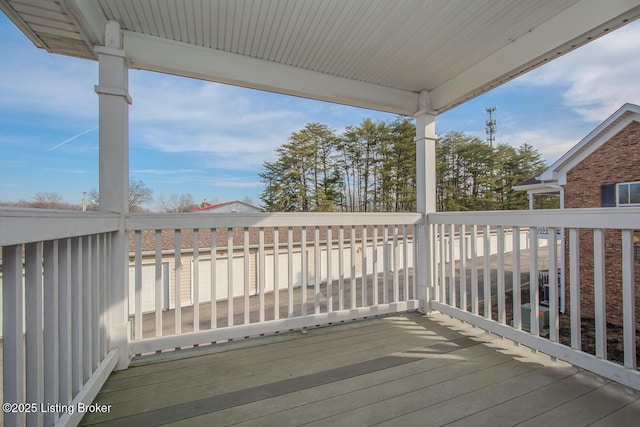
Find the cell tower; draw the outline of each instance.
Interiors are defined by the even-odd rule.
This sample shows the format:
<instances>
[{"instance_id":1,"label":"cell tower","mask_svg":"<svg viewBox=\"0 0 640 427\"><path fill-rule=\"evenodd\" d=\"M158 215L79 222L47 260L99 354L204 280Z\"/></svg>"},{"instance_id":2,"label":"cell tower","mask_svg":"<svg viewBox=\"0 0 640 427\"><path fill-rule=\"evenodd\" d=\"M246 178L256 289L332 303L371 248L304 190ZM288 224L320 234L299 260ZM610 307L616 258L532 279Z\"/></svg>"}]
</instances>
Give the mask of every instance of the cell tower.
<instances>
[{"instance_id":1,"label":"cell tower","mask_svg":"<svg viewBox=\"0 0 640 427\"><path fill-rule=\"evenodd\" d=\"M486 127L487 141L492 148L494 144L496 131L497 130L496 121L493 117L493 113L497 110L495 106L492 106L485 109L489 116L489 120L486 121Z\"/></svg>"}]
</instances>

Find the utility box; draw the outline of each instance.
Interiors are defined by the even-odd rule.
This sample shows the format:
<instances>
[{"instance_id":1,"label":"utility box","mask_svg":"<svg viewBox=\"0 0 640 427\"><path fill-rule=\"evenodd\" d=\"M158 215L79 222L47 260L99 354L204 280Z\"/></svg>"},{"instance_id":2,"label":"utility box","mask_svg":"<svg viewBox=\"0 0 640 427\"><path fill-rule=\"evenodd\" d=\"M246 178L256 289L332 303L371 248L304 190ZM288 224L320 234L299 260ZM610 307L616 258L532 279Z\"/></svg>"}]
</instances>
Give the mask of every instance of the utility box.
<instances>
[{"instance_id":1,"label":"utility box","mask_svg":"<svg viewBox=\"0 0 640 427\"><path fill-rule=\"evenodd\" d=\"M531 308L530 303L526 303L521 306L521 320L523 328L525 328L530 331L531 329L530 321L531 317ZM539 325L539 329L549 329L549 308L544 306L540 306L538 312Z\"/></svg>"}]
</instances>

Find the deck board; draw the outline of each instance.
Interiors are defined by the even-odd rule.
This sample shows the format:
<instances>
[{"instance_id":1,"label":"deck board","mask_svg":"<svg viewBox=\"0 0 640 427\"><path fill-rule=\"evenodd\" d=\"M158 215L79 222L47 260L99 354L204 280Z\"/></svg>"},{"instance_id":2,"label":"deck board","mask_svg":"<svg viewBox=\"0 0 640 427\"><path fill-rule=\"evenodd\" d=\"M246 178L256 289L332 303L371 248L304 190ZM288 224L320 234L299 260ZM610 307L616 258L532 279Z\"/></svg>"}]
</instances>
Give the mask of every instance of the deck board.
<instances>
[{"instance_id":1,"label":"deck board","mask_svg":"<svg viewBox=\"0 0 640 427\"><path fill-rule=\"evenodd\" d=\"M585 425L599 419L620 409L639 398L623 388L625 387L615 383L609 383L601 386L588 393L536 416L521 424L522 427L535 427L543 425L573 426L578 425Z\"/></svg>"},{"instance_id":2,"label":"deck board","mask_svg":"<svg viewBox=\"0 0 640 427\"><path fill-rule=\"evenodd\" d=\"M440 314L406 313L309 330L306 335L299 332L230 343L143 359L127 370L112 374L95 401L113 405L108 414L90 414L83 419L82 425L168 425L182 426L215 425L262 426L313 425L426 425L442 425L452 423L460 425L555 425L559 413L574 414L577 426L599 421L603 426L640 418L639 393L627 393L619 386L537 353Z\"/></svg>"}]
</instances>

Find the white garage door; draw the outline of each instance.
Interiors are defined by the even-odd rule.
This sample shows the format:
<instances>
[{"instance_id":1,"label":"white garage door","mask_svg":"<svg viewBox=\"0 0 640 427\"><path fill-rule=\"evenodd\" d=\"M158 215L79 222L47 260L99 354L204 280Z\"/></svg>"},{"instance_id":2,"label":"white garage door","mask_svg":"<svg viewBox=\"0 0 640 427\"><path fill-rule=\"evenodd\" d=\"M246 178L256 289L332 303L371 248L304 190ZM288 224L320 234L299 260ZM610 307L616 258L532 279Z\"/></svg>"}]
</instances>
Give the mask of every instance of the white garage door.
<instances>
[{"instance_id":1,"label":"white garage door","mask_svg":"<svg viewBox=\"0 0 640 427\"><path fill-rule=\"evenodd\" d=\"M146 312L155 311L155 264L142 264L142 290L141 294L142 312ZM162 265L162 309L169 309L169 263L165 261ZM135 266L129 266L129 314L135 314Z\"/></svg>"},{"instance_id":2,"label":"white garage door","mask_svg":"<svg viewBox=\"0 0 640 427\"><path fill-rule=\"evenodd\" d=\"M198 268L199 276L198 280L199 284L199 302L211 301L211 257L207 258L200 258ZM216 259L215 272L216 278L215 291L217 300L226 299L228 295L228 263L226 257ZM232 271L233 269L233 295L235 297L244 295L244 288L245 284L244 277L244 256L238 256L233 258ZM254 294L256 291L254 283L250 283L250 294ZM192 282L192 289L196 285ZM194 267L192 262L192 272ZM192 281L194 276L192 273Z\"/></svg>"}]
</instances>

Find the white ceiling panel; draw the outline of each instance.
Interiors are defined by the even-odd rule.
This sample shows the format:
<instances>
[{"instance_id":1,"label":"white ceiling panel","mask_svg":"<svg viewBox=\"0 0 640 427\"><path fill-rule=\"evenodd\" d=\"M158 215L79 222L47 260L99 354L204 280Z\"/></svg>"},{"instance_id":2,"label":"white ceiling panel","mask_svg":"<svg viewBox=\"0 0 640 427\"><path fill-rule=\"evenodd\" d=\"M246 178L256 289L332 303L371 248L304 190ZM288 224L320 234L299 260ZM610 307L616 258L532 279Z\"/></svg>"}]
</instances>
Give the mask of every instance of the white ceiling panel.
<instances>
[{"instance_id":1,"label":"white ceiling panel","mask_svg":"<svg viewBox=\"0 0 640 427\"><path fill-rule=\"evenodd\" d=\"M56 2L41 0L0 0L0 6L34 43L53 52L90 58L93 45L102 43L104 23L109 20L120 22L133 66L148 69L405 114L414 114L418 109L419 92L429 91L431 104L426 107L436 112L443 111L552 58L638 17L640 13L640 0L620 0L609 2L598 0L213 0L60 0ZM162 52L174 52L184 50L179 56L182 62L163 57ZM354 82L345 95L340 95L348 81ZM288 87L287 78L290 74L292 85ZM249 71L238 67L253 67Z\"/></svg>"}]
</instances>

